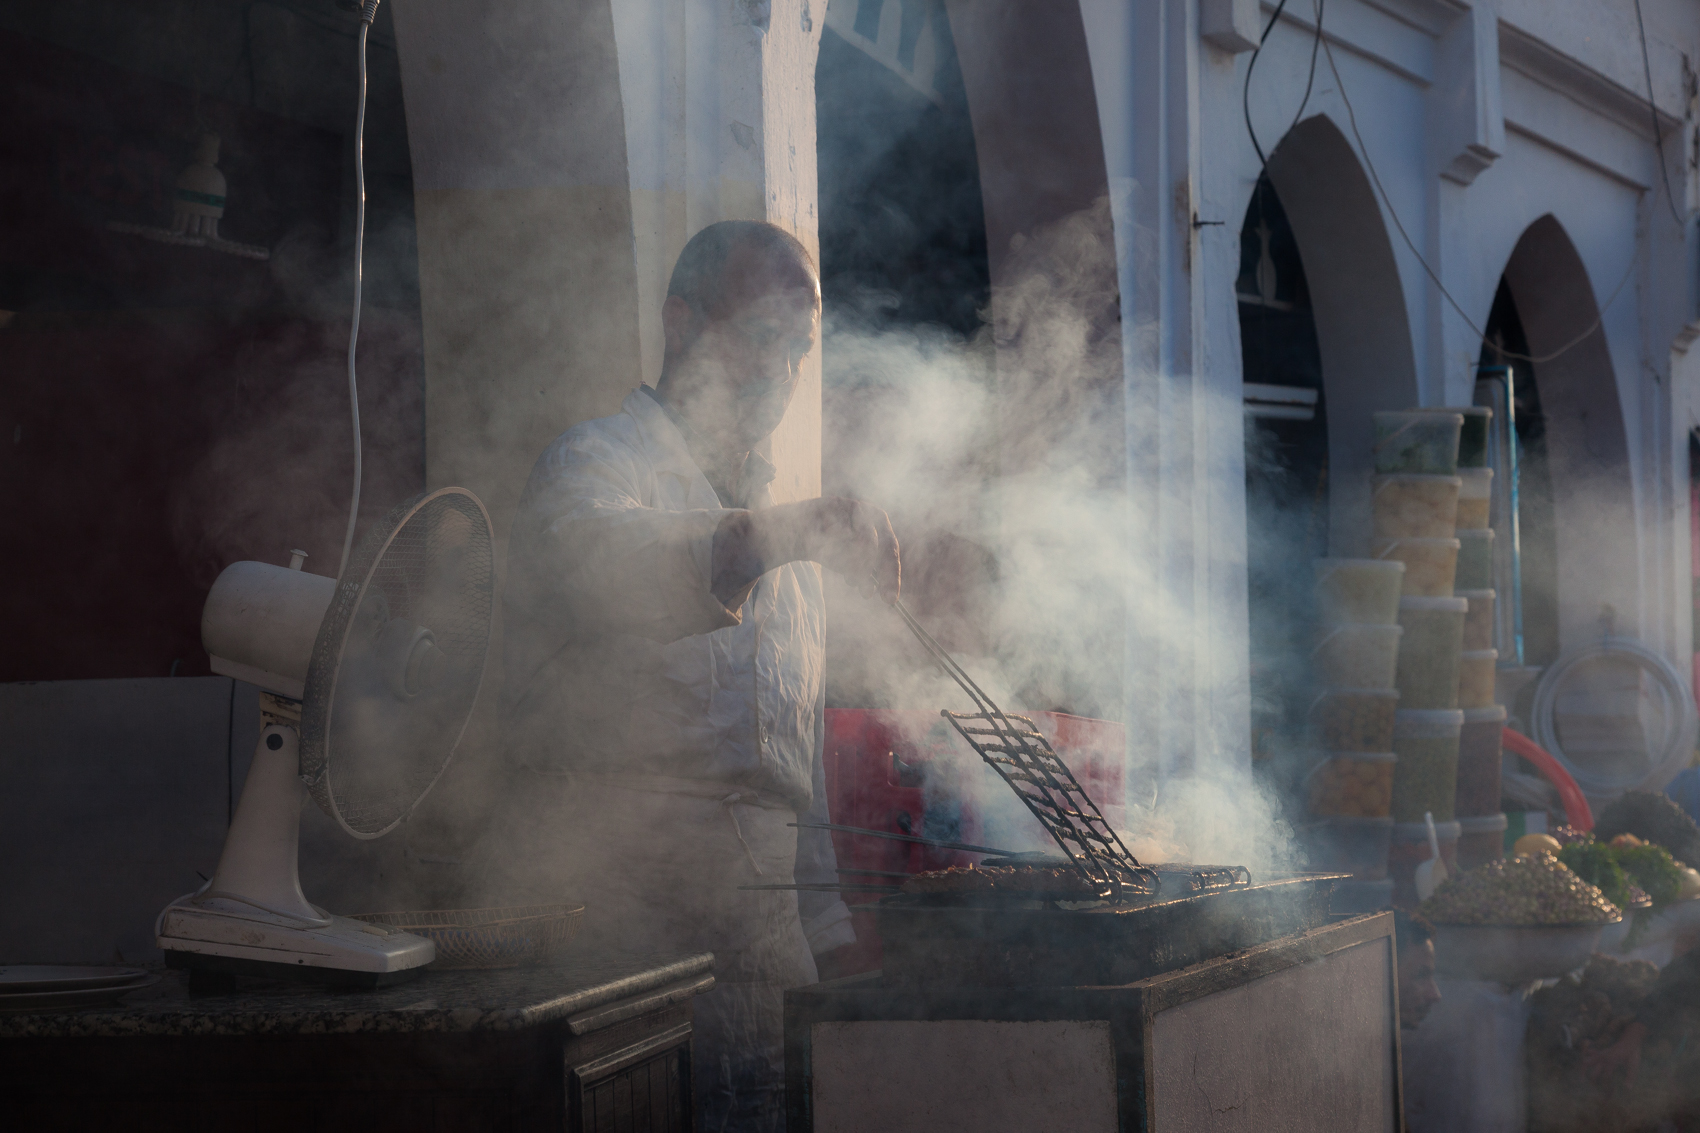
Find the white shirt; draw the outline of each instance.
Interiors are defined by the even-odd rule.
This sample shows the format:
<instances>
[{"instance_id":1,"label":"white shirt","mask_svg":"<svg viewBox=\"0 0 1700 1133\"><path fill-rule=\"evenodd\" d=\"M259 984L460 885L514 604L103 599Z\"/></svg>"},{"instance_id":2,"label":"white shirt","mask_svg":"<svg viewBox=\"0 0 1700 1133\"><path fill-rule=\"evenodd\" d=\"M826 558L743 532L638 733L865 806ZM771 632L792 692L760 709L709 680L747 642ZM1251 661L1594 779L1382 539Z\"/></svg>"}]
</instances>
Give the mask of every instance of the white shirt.
<instances>
[{"instance_id":1,"label":"white shirt","mask_svg":"<svg viewBox=\"0 0 1700 1133\"><path fill-rule=\"evenodd\" d=\"M558 437L538 459L524 491L511 532L504 624L504 742L511 759L536 771L658 775L754 790L821 822L827 815L821 754L824 735L824 613L819 566L801 561L762 574L739 611L727 610L710 592L713 535L729 513L691 456L677 425L653 398L640 388L627 396L618 415L582 423ZM832 844L823 832L800 831L797 880L836 882ZM752 509L771 505L772 465L752 452L732 501ZM805 923L844 908L831 894L803 894Z\"/></svg>"}]
</instances>

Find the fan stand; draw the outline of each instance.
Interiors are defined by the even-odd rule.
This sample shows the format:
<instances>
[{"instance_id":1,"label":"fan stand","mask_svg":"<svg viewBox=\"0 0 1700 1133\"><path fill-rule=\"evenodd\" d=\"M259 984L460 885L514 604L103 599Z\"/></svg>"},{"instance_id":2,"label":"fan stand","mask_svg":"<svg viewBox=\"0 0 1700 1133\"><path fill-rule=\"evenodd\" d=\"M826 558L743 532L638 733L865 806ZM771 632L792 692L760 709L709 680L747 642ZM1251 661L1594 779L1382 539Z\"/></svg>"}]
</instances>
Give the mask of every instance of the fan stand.
<instances>
[{"instance_id":1,"label":"fan stand","mask_svg":"<svg viewBox=\"0 0 1700 1133\"><path fill-rule=\"evenodd\" d=\"M435 945L424 937L325 913L308 902L301 889L298 871L300 814L305 789L299 776L298 730L275 710L288 704L298 712L300 705L267 695L267 725L263 728L214 877L200 892L177 899L161 913L155 932L169 967L188 969L196 989L215 990L237 975L252 975L367 988L390 985L411 978L435 958Z\"/></svg>"}]
</instances>

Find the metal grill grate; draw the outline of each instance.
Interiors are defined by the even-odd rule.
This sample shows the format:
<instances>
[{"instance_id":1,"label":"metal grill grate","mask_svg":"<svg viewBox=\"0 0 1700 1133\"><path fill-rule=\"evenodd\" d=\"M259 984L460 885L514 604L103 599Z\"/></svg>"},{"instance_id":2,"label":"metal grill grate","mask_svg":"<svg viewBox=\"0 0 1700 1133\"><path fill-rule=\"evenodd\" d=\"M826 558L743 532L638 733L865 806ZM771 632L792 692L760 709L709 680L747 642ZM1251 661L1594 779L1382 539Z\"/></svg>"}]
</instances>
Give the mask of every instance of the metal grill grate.
<instances>
[{"instance_id":1,"label":"metal grill grate","mask_svg":"<svg viewBox=\"0 0 1700 1133\"><path fill-rule=\"evenodd\" d=\"M1051 835L1075 869L1101 898L1111 899L1154 894L1161 888L1157 873L1136 861L1086 792L1030 719L1005 714L898 600L892 604L924 649L975 703L980 712L961 714L945 711L941 713L984 760L994 768Z\"/></svg>"},{"instance_id":2,"label":"metal grill grate","mask_svg":"<svg viewBox=\"0 0 1700 1133\"><path fill-rule=\"evenodd\" d=\"M1156 873L1135 860L1069 769L1028 717L1006 715L993 704L990 711L965 714L946 711L941 713L987 763L991 765L1047 830L1077 870L1105 898L1154 893L1159 887Z\"/></svg>"}]
</instances>

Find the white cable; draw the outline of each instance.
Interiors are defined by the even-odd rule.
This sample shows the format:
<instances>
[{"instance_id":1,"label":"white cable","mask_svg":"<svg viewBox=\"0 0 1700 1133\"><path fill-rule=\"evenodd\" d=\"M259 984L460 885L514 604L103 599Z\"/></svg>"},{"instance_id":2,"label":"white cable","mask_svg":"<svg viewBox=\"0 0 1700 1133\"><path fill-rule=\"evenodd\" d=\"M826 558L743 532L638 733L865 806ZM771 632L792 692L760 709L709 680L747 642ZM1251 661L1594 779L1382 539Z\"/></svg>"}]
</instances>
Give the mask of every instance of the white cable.
<instances>
[{"instance_id":1,"label":"white cable","mask_svg":"<svg viewBox=\"0 0 1700 1133\"><path fill-rule=\"evenodd\" d=\"M346 569L357 524L362 482L362 450L356 369L356 353L360 321L363 274L363 249L366 203L363 162L363 139L367 97L367 44L368 34L379 0L369 0L361 9L358 43L359 82L357 119L354 149L357 186L357 204L354 267L354 292L347 364L354 461L353 482L349 516L337 576L340 580Z\"/></svg>"}]
</instances>

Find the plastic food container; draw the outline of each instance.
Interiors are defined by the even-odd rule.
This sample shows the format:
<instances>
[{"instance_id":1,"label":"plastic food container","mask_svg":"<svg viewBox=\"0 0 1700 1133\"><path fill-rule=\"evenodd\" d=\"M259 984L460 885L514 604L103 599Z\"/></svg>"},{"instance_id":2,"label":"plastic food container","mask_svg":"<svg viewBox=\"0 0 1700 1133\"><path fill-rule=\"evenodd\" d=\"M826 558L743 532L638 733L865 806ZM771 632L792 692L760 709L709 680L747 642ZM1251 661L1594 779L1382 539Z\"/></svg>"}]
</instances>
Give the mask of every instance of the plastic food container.
<instances>
[{"instance_id":1,"label":"plastic food container","mask_svg":"<svg viewBox=\"0 0 1700 1133\"><path fill-rule=\"evenodd\" d=\"M1460 542L1458 538L1395 538L1379 537L1372 540L1372 558L1402 561L1406 567L1402 591L1403 596L1452 596L1454 589Z\"/></svg>"},{"instance_id":2,"label":"plastic food container","mask_svg":"<svg viewBox=\"0 0 1700 1133\"><path fill-rule=\"evenodd\" d=\"M1416 474L1374 475L1372 482L1373 532L1376 536L1434 538L1451 537L1455 531L1461 481L1455 476Z\"/></svg>"},{"instance_id":3,"label":"plastic food container","mask_svg":"<svg viewBox=\"0 0 1700 1133\"><path fill-rule=\"evenodd\" d=\"M1413 411L1374 412L1374 469L1376 473L1420 473L1452 476L1457 469L1460 432L1464 418L1457 412Z\"/></svg>"},{"instance_id":4,"label":"plastic food container","mask_svg":"<svg viewBox=\"0 0 1700 1133\"><path fill-rule=\"evenodd\" d=\"M1399 644L1403 631L1399 625L1376 625L1348 624L1324 628L1312 655L1313 670L1317 683L1324 686L1340 686L1373 689L1392 688Z\"/></svg>"},{"instance_id":5,"label":"plastic food container","mask_svg":"<svg viewBox=\"0 0 1700 1133\"><path fill-rule=\"evenodd\" d=\"M1391 750L1399 692L1389 689L1336 688L1325 690L1317 696L1309 712L1309 720L1320 747L1327 751L1377 753Z\"/></svg>"},{"instance_id":6,"label":"plastic food container","mask_svg":"<svg viewBox=\"0 0 1700 1133\"><path fill-rule=\"evenodd\" d=\"M1396 624L1399 598L1406 568L1401 560L1321 558L1314 561L1318 615L1322 625L1355 624Z\"/></svg>"},{"instance_id":7,"label":"plastic food container","mask_svg":"<svg viewBox=\"0 0 1700 1133\"><path fill-rule=\"evenodd\" d=\"M1455 813L1460 819L1500 813L1502 778L1502 734L1508 712L1504 706L1495 705L1490 707L1464 709L1464 720L1460 734L1455 797Z\"/></svg>"},{"instance_id":8,"label":"plastic food container","mask_svg":"<svg viewBox=\"0 0 1700 1133\"><path fill-rule=\"evenodd\" d=\"M1349 872L1358 880L1382 880L1388 873L1390 839L1394 824L1391 818L1336 817L1319 820L1303 827L1299 831L1301 842L1306 850L1311 869L1319 871Z\"/></svg>"},{"instance_id":9,"label":"plastic food container","mask_svg":"<svg viewBox=\"0 0 1700 1133\"><path fill-rule=\"evenodd\" d=\"M1414 885L1414 873L1416 866L1432 857L1426 826L1420 814L1416 822L1394 822L1390 834L1388 872L1394 883L1394 906L1413 909L1418 903ZM1436 814L1435 824L1441 859L1452 877L1458 873L1458 844L1460 829L1456 821L1442 821Z\"/></svg>"},{"instance_id":10,"label":"plastic food container","mask_svg":"<svg viewBox=\"0 0 1700 1133\"><path fill-rule=\"evenodd\" d=\"M1455 597L1402 598L1400 605L1400 623L1405 632L1401 640L1394 682L1401 695L1401 709L1451 709L1457 706L1460 651L1468 604L1466 599Z\"/></svg>"},{"instance_id":11,"label":"plastic food container","mask_svg":"<svg viewBox=\"0 0 1700 1133\"><path fill-rule=\"evenodd\" d=\"M1492 408L1480 406L1469 406L1447 410L1461 415L1463 419L1460 435L1457 466L1460 470L1487 468Z\"/></svg>"},{"instance_id":12,"label":"plastic food container","mask_svg":"<svg viewBox=\"0 0 1700 1133\"><path fill-rule=\"evenodd\" d=\"M1455 813L1455 791L1463 713L1456 710L1401 710L1396 715L1392 748L1398 758L1394 774L1392 814L1397 822L1409 823L1420 822L1427 811L1438 821L1451 821Z\"/></svg>"},{"instance_id":13,"label":"plastic food container","mask_svg":"<svg viewBox=\"0 0 1700 1133\"><path fill-rule=\"evenodd\" d=\"M1485 529L1489 527L1493 470L1489 468L1462 467L1463 460L1457 474L1461 484L1456 511L1456 529Z\"/></svg>"},{"instance_id":14,"label":"plastic food container","mask_svg":"<svg viewBox=\"0 0 1700 1133\"><path fill-rule=\"evenodd\" d=\"M1504 813L1495 813L1479 816L1459 816L1456 820L1460 828L1456 852L1459 867L1466 870L1504 857L1504 833L1508 827L1508 821Z\"/></svg>"},{"instance_id":15,"label":"plastic food container","mask_svg":"<svg viewBox=\"0 0 1700 1133\"><path fill-rule=\"evenodd\" d=\"M1465 529L1456 532L1459 545L1454 582L1458 590L1486 589L1493 586L1493 545L1494 533L1492 529Z\"/></svg>"},{"instance_id":16,"label":"plastic food container","mask_svg":"<svg viewBox=\"0 0 1700 1133\"><path fill-rule=\"evenodd\" d=\"M1495 705L1495 681L1498 653L1492 649L1464 651L1460 654L1458 664L1458 706L1464 709L1483 708Z\"/></svg>"},{"instance_id":17,"label":"plastic food container","mask_svg":"<svg viewBox=\"0 0 1700 1133\"><path fill-rule=\"evenodd\" d=\"M1493 634L1496 593L1493 589L1459 590L1457 596L1466 599L1469 604L1463 631L1462 648L1467 651L1490 649L1494 647Z\"/></svg>"},{"instance_id":18,"label":"plastic food container","mask_svg":"<svg viewBox=\"0 0 1700 1133\"><path fill-rule=\"evenodd\" d=\"M1397 757L1390 752L1377 754L1361 753L1328 753L1306 777L1309 811L1314 817L1365 817L1386 818L1390 816L1393 775Z\"/></svg>"}]
</instances>

